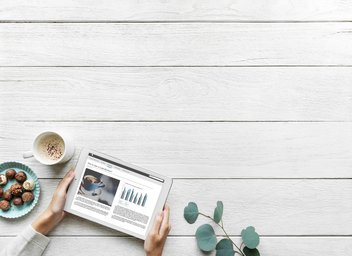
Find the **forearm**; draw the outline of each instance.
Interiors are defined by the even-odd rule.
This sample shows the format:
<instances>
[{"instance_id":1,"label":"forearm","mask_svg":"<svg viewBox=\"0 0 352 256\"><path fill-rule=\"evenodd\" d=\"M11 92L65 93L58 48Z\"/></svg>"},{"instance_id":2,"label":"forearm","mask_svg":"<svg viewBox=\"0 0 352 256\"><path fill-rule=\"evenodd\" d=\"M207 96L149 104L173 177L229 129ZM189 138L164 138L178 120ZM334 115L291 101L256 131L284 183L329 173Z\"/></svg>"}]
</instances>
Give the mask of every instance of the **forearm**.
<instances>
[{"instance_id":1,"label":"forearm","mask_svg":"<svg viewBox=\"0 0 352 256\"><path fill-rule=\"evenodd\" d=\"M61 220L60 216L57 216L57 214L54 214L50 209L46 209L32 224L33 229L40 233L44 235L47 235Z\"/></svg>"}]
</instances>

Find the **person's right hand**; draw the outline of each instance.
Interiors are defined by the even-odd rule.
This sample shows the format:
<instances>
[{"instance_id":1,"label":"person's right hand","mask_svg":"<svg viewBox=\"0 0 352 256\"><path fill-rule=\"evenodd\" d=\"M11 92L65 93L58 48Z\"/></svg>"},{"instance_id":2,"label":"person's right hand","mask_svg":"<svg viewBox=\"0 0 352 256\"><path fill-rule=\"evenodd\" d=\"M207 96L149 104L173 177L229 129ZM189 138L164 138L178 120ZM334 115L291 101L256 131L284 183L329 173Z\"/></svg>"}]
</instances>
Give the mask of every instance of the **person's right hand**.
<instances>
[{"instance_id":1,"label":"person's right hand","mask_svg":"<svg viewBox=\"0 0 352 256\"><path fill-rule=\"evenodd\" d=\"M153 226L145 241L144 245L144 249L146 253L147 256L161 256L167 237L171 229L170 222L169 224L170 208L166 205L162 213L157 215Z\"/></svg>"}]
</instances>

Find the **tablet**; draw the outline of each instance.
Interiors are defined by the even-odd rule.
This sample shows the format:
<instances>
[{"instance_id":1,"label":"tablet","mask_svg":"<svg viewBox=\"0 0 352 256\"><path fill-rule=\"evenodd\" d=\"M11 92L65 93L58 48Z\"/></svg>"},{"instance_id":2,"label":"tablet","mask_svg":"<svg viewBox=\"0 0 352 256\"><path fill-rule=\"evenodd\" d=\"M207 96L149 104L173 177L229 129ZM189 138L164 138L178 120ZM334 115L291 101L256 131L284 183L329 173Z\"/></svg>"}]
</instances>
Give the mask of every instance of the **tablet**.
<instances>
[{"instance_id":1,"label":"tablet","mask_svg":"<svg viewBox=\"0 0 352 256\"><path fill-rule=\"evenodd\" d=\"M136 237L145 240L154 221L156 214L162 211L172 184L172 179L107 155L88 149L82 149L75 171L76 175L68 191L65 207L65 211L81 217Z\"/></svg>"}]
</instances>

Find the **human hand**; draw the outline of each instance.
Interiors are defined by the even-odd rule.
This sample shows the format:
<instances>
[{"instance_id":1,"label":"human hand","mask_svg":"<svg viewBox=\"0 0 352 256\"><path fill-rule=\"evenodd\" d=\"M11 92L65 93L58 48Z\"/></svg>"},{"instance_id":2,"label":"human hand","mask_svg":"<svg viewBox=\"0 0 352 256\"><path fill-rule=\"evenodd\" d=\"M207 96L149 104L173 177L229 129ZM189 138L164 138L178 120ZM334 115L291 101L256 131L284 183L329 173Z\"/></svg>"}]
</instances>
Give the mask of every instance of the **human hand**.
<instances>
[{"instance_id":1,"label":"human hand","mask_svg":"<svg viewBox=\"0 0 352 256\"><path fill-rule=\"evenodd\" d=\"M46 235L65 217L64 207L66 200L67 190L75 175L74 170L72 169L67 172L65 176L60 182L54 193L54 194L50 203L46 210L32 223L32 227L38 232L44 234L42 235Z\"/></svg>"},{"instance_id":2,"label":"human hand","mask_svg":"<svg viewBox=\"0 0 352 256\"><path fill-rule=\"evenodd\" d=\"M171 229L170 222L169 224L170 208L166 205L164 209L160 214L157 215L153 226L145 241L144 245L144 249L146 253L147 256L161 256L167 237Z\"/></svg>"}]
</instances>

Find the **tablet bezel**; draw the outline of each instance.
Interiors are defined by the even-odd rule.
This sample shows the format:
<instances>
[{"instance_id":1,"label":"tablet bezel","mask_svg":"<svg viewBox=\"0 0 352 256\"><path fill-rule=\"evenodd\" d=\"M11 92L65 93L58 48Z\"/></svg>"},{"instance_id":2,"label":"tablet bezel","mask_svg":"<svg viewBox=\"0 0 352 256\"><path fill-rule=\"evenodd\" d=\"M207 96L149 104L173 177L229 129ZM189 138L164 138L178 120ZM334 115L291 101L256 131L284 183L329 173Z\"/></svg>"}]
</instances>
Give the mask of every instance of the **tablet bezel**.
<instances>
[{"instance_id":1,"label":"tablet bezel","mask_svg":"<svg viewBox=\"0 0 352 256\"><path fill-rule=\"evenodd\" d=\"M64 210L68 212L91 221L108 227L126 234L131 235L140 239L145 240L154 222L157 213L161 212L167 199L170 190L172 185L172 179L168 177L151 171L132 164L126 162L119 159L91 149L83 148L81 152L77 163L75 169L75 177L71 184L67 193L67 197ZM97 219L78 211L71 209L71 206L75 196L77 190L80 185L82 173L85 169L84 170L85 166L89 153L99 156L136 170L164 180L162 184L161 191L158 200L151 216L151 219L147 228L144 236L102 220Z\"/></svg>"}]
</instances>

